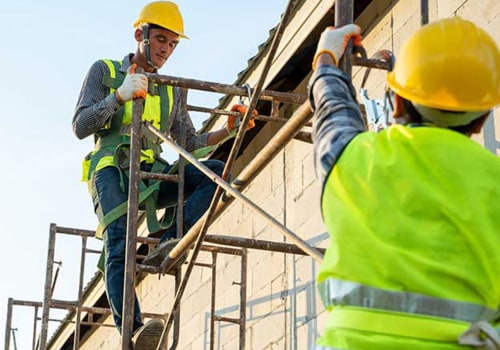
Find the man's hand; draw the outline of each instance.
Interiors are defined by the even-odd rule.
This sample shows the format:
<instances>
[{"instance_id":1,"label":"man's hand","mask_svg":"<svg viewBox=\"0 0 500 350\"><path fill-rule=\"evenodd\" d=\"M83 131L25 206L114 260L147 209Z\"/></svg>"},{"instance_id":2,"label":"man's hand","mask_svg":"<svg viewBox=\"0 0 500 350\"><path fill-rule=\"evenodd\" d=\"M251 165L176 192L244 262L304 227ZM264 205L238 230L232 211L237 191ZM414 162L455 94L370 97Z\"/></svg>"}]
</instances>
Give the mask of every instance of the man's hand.
<instances>
[{"instance_id":1,"label":"man's hand","mask_svg":"<svg viewBox=\"0 0 500 350\"><path fill-rule=\"evenodd\" d=\"M230 134L234 129L239 127L241 120L241 118L233 115L229 115L227 121L227 130ZM240 104L236 104L232 106L231 111L235 112L239 112L242 116L246 113L247 109L247 106ZM252 117L251 117L247 126L246 130L248 130L254 127L255 125L254 117L258 115L258 112L255 108L252 112Z\"/></svg>"},{"instance_id":2,"label":"man's hand","mask_svg":"<svg viewBox=\"0 0 500 350\"><path fill-rule=\"evenodd\" d=\"M148 81L147 77L143 74L136 74L135 71L137 64L133 64L127 69L127 74L122 84L116 91L119 102L124 103L138 97L146 98L148 85Z\"/></svg>"},{"instance_id":3,"label":"man's hand","mask_svg":"<svg viewBox=\"0 0 500 350\"><path fill-rule=\"evenodd\" d=\"M313 70L317 69L316 68L317 61L320 55L325 54L330 55L333 60L336 66L344 53L348 43L351 38L353 39L353 46L362 46L361 39L361 31L360 27L354 24L349 24L339 28L331 27L327 27L323 32L320 37L313 62Z\"/></svg>"}]
</instances>

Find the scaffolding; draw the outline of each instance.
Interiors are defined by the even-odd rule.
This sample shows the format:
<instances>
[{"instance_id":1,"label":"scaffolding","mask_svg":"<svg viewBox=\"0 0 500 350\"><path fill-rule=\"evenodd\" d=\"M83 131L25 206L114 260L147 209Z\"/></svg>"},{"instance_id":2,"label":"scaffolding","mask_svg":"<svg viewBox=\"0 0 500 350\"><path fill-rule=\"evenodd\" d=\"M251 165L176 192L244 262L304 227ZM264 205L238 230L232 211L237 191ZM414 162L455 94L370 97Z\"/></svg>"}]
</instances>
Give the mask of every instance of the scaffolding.
<instances>
[{"instance_id":1,"label":"scaffolding","mask_svg":"<svg viewBox=\"0 0 500 350\"><path fill-rule=\"evenodd\" d=\"M139 272L174 275L175 281L175 298L170 312L165 314L143 313L143 317L164 319L165 325L158 349L176 349L180 331L180 301L194 266L211 269L210 349L215 349L215 322L226 322L239 325L239 349L245 349L246 299L247 279L247 253L251 249L309 256L320 263L325 250L309 244L241 193L277 154L294 138L311 143L311 134L302 131L303 127L310 124L311 110L306 98L303 94L266 90L262 88L281 38L298 0L290 0L274 35L262 73L255 87L250 89L245 87L148 73L148 79L153 82L182 88L182 101L187 110L211 113L215 115L234 115L242 117L241 124L230 151L222 176L216 175L169 137L150 124L141 120L143 104L140 99L134 100L131 133L129 201L127 216L127 237L121 350L130 350L130 340L132 336L134 292ZM94 254L102 252L87 248L87 240L95 235L94 231L63 227L50 224L46 274L43 302L37 302L9 299L5 337L5 349L10 350L11 339L15 342L15 330L12 326L12 315L14 306L26 306L34 308L32 349L47 350L48 325L51 320L65 324L74 324L73 349L79 349L80 331L81 326L115 327L104 321L111 313L110 309L84 305L84 269L87 254ZM141 219L139 208L139 181L146 179L179 182L178 206L181 210L183 201L183 172L185 160L191 163L218 185L209 208L201 219L190 229L158 268L140 265L144 255L138 254L138 244L153 247L160 239L137 236ZM285 243L225 236L207 235L208 226L235 200L243 202L293 243ZM54 253L57 234L77 236L82 240L78 294L77 301L54 300L52 296L58 270L54 273L55 258ZM255 120L284 124L230 184L227 179L243 141L251 113L259 100L272 102L272 110L269 116L258 115ZM239 317L234 319L215 315L217 254L228 254L241 257L240 293ZM178 176L145 173L140 170L140 151L141 129L150 131L179 154L179 171ZM245 116L235 112L187 105L187 88L249 98L249 105ZM352 65L386 70L390 70L390 62L382 59L369 59L364 55L353 55L351 43L339 65L350 77ZM336 0L334 10L336 27L353 22L354 4L352 0ZM279 118L277 112L279 104L293 104L299 106L289 119ZM50 319L50 309L66 309L74 316L61 320ZM198 254L201 250L209 252L213 258L210 264L197 263ZM176 265L183 255L191 250L185 273ZM428 21L428 1L421 0L421 12L422 24ZM178 231L182 232L183 212L179 210L177 214ZM172 342L168 348L168 337L173 326ZM36 336L40 323L40 336ZM42 317L38 315L42 308Z\"/></svg>"}]
</instances>

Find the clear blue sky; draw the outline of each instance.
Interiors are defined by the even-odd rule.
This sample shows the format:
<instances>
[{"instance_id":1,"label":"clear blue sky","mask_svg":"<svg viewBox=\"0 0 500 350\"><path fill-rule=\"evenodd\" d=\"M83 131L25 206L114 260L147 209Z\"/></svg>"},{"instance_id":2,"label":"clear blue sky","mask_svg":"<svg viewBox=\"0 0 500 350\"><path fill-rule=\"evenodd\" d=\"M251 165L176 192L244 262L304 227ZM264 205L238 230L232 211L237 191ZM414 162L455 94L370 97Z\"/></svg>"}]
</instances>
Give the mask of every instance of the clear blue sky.
<instances>
[{"instance_id":1,"label":"clear blue sky","mask_svg":"<svg viewBox=\"0 0 500 350\"><path fill-rule=\"evenodd\" d=\"M20 300L42 301L45 276L49 224L54 223L60 226L88 229L94 229L97 223L85 184L80 182L81 160L93 147L91 139L79 140L72 134L71 123L74 108L84 76L92 63L99 58L121 59L126 53L135 51L132 23L140 9L147 1L92 0L72 2L53 0L41 1L19 0L3 4L0 14L0 27L3 37L0 59L1 74L0 83L1 132L0 157L3 165L0 172L1 195L0 214L3 241L0 245L0 267L2 274L0 293L0 348L4 347L5 323L8 297ZM160 72L169 75L225 83L234 83L238 73L247 67L247 60L256 54L259 45L267 39L269 30L277 25L288 2L284 0L264 0L244 1L224 0L212 1L178 0L178 4L184 17L185 32L191 39L182 41L173 55ZM77 294L80 238L58 236L55 259L63 262L54 297L58 299L76 300ZM14 307L13 327L18 328L16 335L18 349L30 349L33 320L33 308ZM188 103L201 106L214 107L221 95L212 93L191 92ZM95 259L89 259L86 281L95 273ZM207 114L192 115L198 127ZM101 248L100 242L92 240L91 248ZM51 317L63 317L65 313L52 313ZM52 324L52 331L58 324Z\"/></svg>"}]
</instances>

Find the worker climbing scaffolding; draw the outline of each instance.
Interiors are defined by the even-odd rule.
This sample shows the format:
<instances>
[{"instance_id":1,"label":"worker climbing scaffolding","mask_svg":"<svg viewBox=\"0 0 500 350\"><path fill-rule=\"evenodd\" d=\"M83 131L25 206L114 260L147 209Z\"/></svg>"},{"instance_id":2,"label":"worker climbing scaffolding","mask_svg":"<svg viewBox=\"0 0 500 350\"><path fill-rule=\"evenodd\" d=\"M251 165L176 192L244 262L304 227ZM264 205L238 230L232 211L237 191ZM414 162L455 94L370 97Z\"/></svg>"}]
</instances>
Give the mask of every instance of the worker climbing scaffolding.
<instances>
[{"instance_id":1,"label":"worker climbing scaffolding","mask_svg":"<svg viewBox=\"0 0 500 350\"><path fill-rule=\"evenodd\" d=\"M328 171L321 182L325 184L323 197L323 215L331 232L331 246L320 273L320 293L311 293L315 289L311 278L316 272L315 262L309 259L301 259L307 265L310 264L314 266L309 275L297 268L295 257L286 260L293 265L294 278L288 278L285 270L277 279L270 276L267 281L262 276L258 276L260 271L252 266L252 254L250 254L248 262L244 259L241 262L241 280L230 277L228 280L239 287L241 293L239 308L235 308L237 301L233 301L215 291L215 277L212 291L199 284L192 286L188 283L180 286L178 279L184 273L184 280L187 282L192 265L196 265L194 276L196 279L198 271L211 266L213 276L224 276L226 282L227 268L216 268L216 254L206 263L209 249L217 249L217 252L226 251L226 243L240 248L261 249L256 247L267 246L276 248L281 242L260 242L259 239L253 239L262 233L254 230L253 226L266 227L264 234L279 227L268 223L266 226L251 216L251 225L234 225L235 218L241 224L242 217L235 217L234 213L218 216L224 208L236 208L228 205L233 200L244 202L254 208L264 202L263 207L272 202L267 198L262 202L261 194L264 195L267 188L260 178L256 185L245 188L247 184L252 182L256 175L249 176L249 173L254 174L253 170L243 170L241 176L238 169L232 174L235 180L232 184L226 182L227 178L219 175L208 167L200 167L200 163L182 148L182 127L176 130L176 125L188 125L190 122L189 114L179 111L185 111L185 97L188 89L202 87L201 90L227 94L228 96L249 96L249 105L254 99L259 99L259 88L250 89L243 95L240 86L250 81L254 87L255 80L251 78L261 74L260 58L265 58L273 62L273 71L270 78L262 78L267 81L267 86L280 91L304 92L306 80L302 80L298 88L296 84L300 81L295 75L298 71L296 61L305 56L300 66L310 67L314 38L327 21L332 22L332 7L327 14L318 15L317 26L304 42L299 41L294 45L287 42L285 46L289 49L280 52L279 60L262 49L257 60L250 61L252 77L249 78L249 71L239 75L234 86L159 75L158 70L161 66L155 56L155 44L152 36L157 32L154 29L153 18L148 20L149 25L144 29L140 24L138 29L141 29L143 37L150 37L146 43L138 42L138 51L144 46L142 54L145 62L150 62L143 65L130 66L130 70L124 69L126 60L104 59L98 61L102 69L102 83L107 91L99 97L103 101L113 96L123 103L123 116L120 111L110 113L110 117L99 127L98 131L89 133L82 138L95 134L96 146L93 152L84 160L84 178L90 186L94 185L98 172L113 169L119 174L114 183L125 194L125 201L105 213L97 211L99 216L99 226L96 232L82 230L82 238L91 237L104 234L104 239L107 239L108 231L113 228L113 223L125 217L127 220L126 225L130 224L130 220L136 220L142 216L137 214L137 205L134 208L126 208L140 202L139 209L145 210L149 232L156 232L154 236L158 237L166 233L172 239L164 239L159 249L157 249L144 260L144 255L148 253L143 249L150 245L149 253L156 239L151 237L137 237L138 227L130 229L127 226L126 255L129 257L123 261L126 265L123 285L125 285L121 315L127 322L122 322L121 336L116 331L114 336L109 336L106 326L110 326L111 319L109 311L103 303L103 286L105 283L100 275L96 275L90 290L92 294L84 293L78 296L78 302L71 301L63 305L54 297L51 288L44 298L44 312L42 322L45 334L40 337L42 348L68 348L72 344L74 349L78 349L80 345L92 348L106 336L106 348L118 348L119 343L124 350L130 350L128 345L132 335L129 321L134 318L133 332L135 348L175 348L180 345L180 347L202 348L197 332L193 332L192 314L196 317L205 312L206 324L195 329L204 335L203 347L214 349L214 344L218 343L219 347L238 348L235 341L227 342L226 333L238 333L227 331L228 327L219 327L212 325L219 322L239 323L239 349L245 349L245 344L251 348L264 348L273 344L287 343L290 348L311 348L311 341L319 330L326 317L315 309L301 315L300 289L296 285L280 284L280 280L296 281L295 276L306 282L303 289L309 293L305 300L309 305L316 305L316 299L321 293L329 312L336 315L329 320L323 338L319 341L320 349L376 348L382 345L385 347L453 349L458 347L456 337L462 334L460 348L470 348L472 346L496 349L496 332L491 328L491 323L485 321L494 320L491 310L496 307L490 300L488 292L477 287L480 283L491 286L491 294L498 294L494 282L478 277L489 259L494 265L496 261L492 251L493 258L490 259L488 252L483 255L489 257L475 260L483 260L472 268L468 268L472 259L468 254L471 251L456 243L456 249L462 249L460 257L464 260L448 258L452 253L445 243L432 247L434 261L426 265L429 261L421 248L428 244L434 236L444 237L449 228L445 226L443 232L434 232L428 218L443 217L443 212L451 218L460 210L449 205L447 199L439 200L441 206L433 211L422 209L424 213L417 211L421 206L417 200L409 204L407 198L416 184L423 194L430 188L436 196L443 194L440 187L448 188L450 180L440 177L442 167L432 167L423 178L416 166L406 173L398 168L391 171L396 177L391 182L383 181L388 176L383 171L391 168L386 163L386 154L371 155L388 145L395 147L390 150L397 150L396 131L409 135L409 139L419 141L417 136L429 129L430 126L440 124L433 120L439 118L426 112L418 112L418 116L410 108L407 109L404 103L402 108L396 103L401 96L415 103L416 95L404 96L404 91L398 92L395 83L391 91L386 91L384 99L379 101L370 99L374 94L372 90L375 86L380 92L380 81L371 81L367 85L365 78L361 84L359 99L365 104L365 110L361 109L361 113L366 112L366 120L362 120L364 125L354 132L357 135L345 138L341 131L338 135L346 144L340 152L341 155L334 160L335 166L332 166L331 177ZM303 145L303 137L300 142L289 142L298 130L303 134L308 134L310 123L304 128L304 125L310 119L309 103L303 105L296 111L294 106L280 107L279 103L272 102L271 118L262 115L256 116L256 119L262 121L258 123L258 134L255 129L245 140L245 148L239 154L241 161L252 157L261 144L267 144L255 158L259 159L256 163L254 158L249 165L249 169L260 169L254 172L257 174L262 169L269 171L267 179L273 178L271 185L275 190L282 183L285 190L283 198L283 216L270 213L278 223L297 231L304 240L311 242L323 242L317 237L319 231L323 241L326 237L319 215L315 217L317 209L306 211L309 216L306 222L296 217L300 217L306 210L299 206L301 198L307 198L309 203L316 198L316 194L297 197L298 190L303 191L303 187L310 185L307 179L297 169L312 169L308 162L313 159L309 156L299 163L292 161L296 154L309 154L310 148L296 152ZM355 49L360 49L361 39L358 35L359 31L350 26L331 31L323 36L317 51L314 74L316 79L315 86L320 86L321 80L336 81L325 90L332 89L336 103L346 97L348 104L338 104L330 110L336 116L344 111L351 117L350 111L357 111L357 103L355 98L349 99L349 95L355 96L354 90L350 88L350 65L359 65L360 62L373 64L371 68L393 69L393 57L371 55L371 62L364 53L363 56L350 55L349 69L346 70L342 58L350 38L353 42ZM172 216L164 216L164 220L156 220L156 210L177 197L178 189L184 186L181 183L163 182L168 178L181 182L183 165L178 167L161 160L161 147L170 147L220 186L226 194L223 201L212 203L216 208L213 213L210 210L190 230L188 225L180 230L175 224L171 225ZM350 23L354 20L368 30L363 34L368 38L362 41L368 48L380 48L378 39L383 36L385 41L390 36L398 44L399 37L406 37L397 24L389 30L387 26L389 16L377 15L375 21L370 23L374 2L367 6L358 2L356 4L355 18L347 18L341 23ZM268 321L276 322L272 312L261 318L255 313L256 302L265 304L252 289L256 282L272 286L273 290L279 291L283 309L272 309L280 312L283 310L283 316L290 317L284 324L291 326L276 335L281 338L275 343L275 336L268 336L258 330L266 328ZM56 332L56 336L47 342L47 324L55 317L49 317L48 308L68 307L71 311ZM286 250L287 258L299 252L306 253L318 263L322 263L323 257L302 242L297 242L285 233L286 239L297 244L296 250ZM351 190L355 185L348 181L366 181L367 174L374 174L377 181L372 185L362 187L368 190L353 192L352 197L339 199L339 193L344 193L344 189ZM149 322L147 327L135 327L138 313L134 312L135 287L138 286L137 290L142 308L142 317L146 320L157 319ZM218 110L231 109L230 116L246 114L246 107L235 106L230 109L232 98L222 99ZM325 154L329 147L328 139L315 134L316 154ZM266 124L272 119L292 119L280 128L276 136L281 135L270 140L267 137L270 128L272 135L279 128ZM317 115L325 109L332 107L327 98L317 101L313 92L321 89L319 88L311 90L311 101L317 102ZM370 227L376 234L364 236L364 227L355 226L370 219L370 213L374 212L381 219L370 221ZM471 180L470 191L475 194L468 197L478 208L473 212L477 216L480 211L480 202L485 201L479 196L477 200L475 198L476 189L480 186ZM329 116L324 123L315 122L315 131L334 130L337 131L344 126L337 123L332 130ZM492 108L491 106L480 110L471 110L471 115L451 109L453 118L462 115L464 118L477 117L477 111L482 115ZM162 278L161 281L140 272L164 273L174 265L175 270L168 273L175 276L175 290L172 276ZM240 123L230 119L220 131L227 127L225 135L214 145L228 137ZM347 7L342 7L351 1L335 1L335 15L348 13ZM450 131L442 127L431 127L435 133L450 146L457 146L442 134L443 131ZM370 206L366 211L345 205L345 203L358 203L356 200L359 197ZM316 7L313 2L299 2L300 16L302 18L304 10L311 10ZM276 164L277 166L265 167L262 164L271 164L272 154L282 152L281 163ZM267 264L265 255L258 256L264 266L266 264L266 276L268 271L271 273L279 263ZM479 237L478 241L486 240L492 245L498 243L486 233L471 233ZM339 74L332 78L327 67L330 64L333 71L338 63L341 70L348 73L345 75ZM458 217L465 216L470 206L460 202L461 197L457 200L456 206L462 206ZM175 264L184 260L177 258L190 251L188 262L179 270ZM271 110L271 99L260 100L259 110ZM464 323L472 323L473 317L468 316L479 310L477 321L467 332ZM366 140L365 129L374 130L381 136L370 136L376 141ZM468 168L461 177L452 172L453 180L460 181L460 179L472 177ZM296 33L303 23L295 21L292 30L283 36L288 41L289 33ZM410 11L412 17L408 19L404 16L395 17L397 23L400 19L415 24L415 13ZM356 150L358 146L370 151L370 157L357 158L362 151ZM139 200L137 202L131 192L137 182L139 184ZM74 234L75 229L56 227L59 233ZM421 265L406 263L403 257L413 256ZM458 267L446 271L443 260L448 260ZM400 249L402 257L391 253L391 248L395 246L404 248ZM203 125L206 131L215 125L220 128L220 123L214 118L214 123ZM396 227L386 231L386 224L374 221L390 221ZM132 157L133 149L137 149L137 141L140 142L141 154ZM205 305L197 300L211 295L211 302ZM418 289L412 280L421 279L425 287ZM327 193L333 192L336 197L329 203L325 198ZM160 340L158 347L154 347L158 333L163 332L162 338L169 338ZM200 257L197 257L196 248L192 245L196 238L196 245L202 247ZM484 248L475 241L469 245L479 249L479 256ZM378 140L387 137L390 141L377 148ZM453 181L454 195L461 193L461 188ZM462 131L462 126L451 126L453 132L457 134ZM405 227L409 235L402 235L395 228ZM477 291L478 298L468 296L468 289ZM394 6L394 14L399 12L399 8L405 8L401 2ZM250 272L251 283L247 285L244 278L247 271ZM269 301L276 304L278 294L269 295ZM415 218L417 224L423 228L417 232L412 229ZM226 284L216 286L224 294L228 288ZM247 235L245 238L225 236L233 233ZM410 157L395 157L400 165ZM305 346L305 341L301 335L307 327L307 347ZM196 150L185 144L186 149L205 152L205 146ZM425 120L407 121L415 116L425 117ZM257 338L264 338L262 346L255 346ZM125 86L142 86L139 90L125 89ZM455 153L447 149L435 148L445 154ZM140 173L131 171L135 163L139 165ZM388 203L388 209L377 207L377 203ZM197 310L191 310L194 298L199 307ZM489 190L492 180L482 180ZM354 79L360 78L359 70L354 70ZM360 172L353 175L345 175L347 172L354 173L354 166ZM306 94L301 94L300 102L291 103L304 103ZM140 120L139 129L133 124L133 120ZM139 137L134 139L134 130L140 130ZM468 280L461 271L467 269L469 272ZM398 55L399 64L408 59L403 60L404 55ZM96 209L101 209L98 196L96 199ZM370 196L376 190L385 195ZM383 324L384 327L375 329L372 326L375 324ZM446 341L437 339L446 332ZM47 267L47 276L53 276L53 272ZM239 315L237 319L231 317L230 311ZM346 217L357 217L353 224ZM328 62L328 56L332 54L334 62ZM348 235L337 234L340 230L348 232ZM175 40L184 43L180 34ZM231 142L219 151L224 153ZM220 90L203 90L215 86ZM425 108L427 100L418 102ZM84 280L81 279L80 292L83 290ZM22 301L14 301L12 305L21 305ZM426 47L431 42L428 38L424 40ZM182 321L176 315L181 315L181 300L182 299ZM464 163L469 163L470 157L464 157ZM385 235L395 236L392 242ZM49 243L49 252L56 245ZM450 292L453 285L459 292ZM434 279L431 274L439 274L439 278ZM282 171L278 175L275 173L277 167ZM219 243L222 247L214 247L210 245ZM354 244L353 242L369 242L366 244ZM49 265L53 264L53 259L47 259ZM448 322L450 318L458 320L458 322ZM439 12L438 17L449 17ZM481 92L477 87L474 87L473 92ZM217 159L221 159L221 153L216 153ZM189 230L182 240L178 238ZM378 319L370 318L376 312ZM291 82L288 75L292 72L293 78ZM175 300L172 302L171 293L175 294ZM381 302L382 299L391 301L385 304ZM137 53L129 57L142 57ZM154 108L160 112L150 114ZM51 225L51 238L55 232ZM227 264L224 258L218 263ZM182 326L182 335L179 334L179 326ZM297 121L299 118L303 123L301 127ZM279 30L276 30L276 37L280 37ZM418 149L419 154L429 155ZM301 184L296 183L295 179L301 179ZM382 51L377 53L385 54L391 51ZM229 158L226 167L231 168ZM442 347L434 347L436 341ZM116 316L112 307L111 316ZM436 81L447 81L436 77ZM490 169L485 169L483 173L489 173ZM176 122L168 124L175 117ZM393 316L400 316L395 322ZM396 108L396 118L392 114ZM411 177L412 181L402 181ZM388 210L392 215L384 215ZM377 247L376 242L384 242ZM443 281L438 286L435 281ZM430 310L438 310L436 315ZM158 117L147 118L152 114ZM146 227L139 221L142 229ZM396 337L399 342L392 343ZM170 188L168 191L163 190L167 186ZM247 317L247 311L253 316ZM175 32L184 33L183 29ZM454 44L454 51L459 45ZM194 106L187 106L192 111ZM167 124L162 125L162 121L167 121ZM487 157L483 154L480 157L483 159ZM256 206L249 199L255 200ZM330 213L335 210L335 217ZM414 215L407 215L408 210ZM288 311L295 310L295 315ZM294 197L287 196L293 192ZM175 102L163 103L166 100ZM447 159L448 165L453 162ZM307 322L301 322L302 319L307 319ZM428 323L422 323L422 320L427 320ZM391 268L383 268L391 264ZM148 53L147 46L152 50ZM399 96L394 98L394 92ZM414 151L418 148L412 145ZM245 300L251 301L245 305ZM297 305L291 303L294 299ZM165 309L171 306L171 311ZM448 313L439 310L446 309ZM397 304L395 311L392 307ZM459 315L451 314L456 311ZM372 201L366 199L377 198ZM219 303L221 298L225 302ZM39 304L32 304L40 308ZM165 114L171 117L164 118ZM358 122L355 116L353 121ZM352 214L354 211L359 217ZM338 93L348 91L346 94ZM372 257L368 260L365 256ZM412 313L418 314L417 318ZM14 329L9 325L8 329Z\"/></svg>"},{"instance_id":2,"label":"worker climbing scaffolding","mask_svg":"<svg viewBox=\"0 0 500 350\"><path fill-rule=\"evenodd\" d=\"M216 144L230 135L235 127L234 116L230 116L227 125L222 129L197 136L187 111L180 106L180 89L148 83L146 73L153 73L162 67L173 53L181 38L187 39L184 29L182 16L176 4L168 1L154 1L142 9L133 25L135 29L134 37L138 44L136 52L126 55L121 61L104 59L96 62L91 66L83 84L73 120L73 128L76 136L81 139L94 134L95 148L84 160L84 180L88 182L96 213L99 218L104 246L106 291L113 313L116 326L121 331L123 296L125 253L127 219L125 213L128 194L128 171L130 160L130 128L132 117L132 100L138 98L144 99L144 112L141 119L149 122L179 142L181 127L186 129L185 148L190 151ZM186 165L184 179L185 196L183 232L187 231L202 215L211 201L216 185L192 165ZM161 158L161 140L143 132L141 152L141 171L163 174L170 174L176 165L169 164ZM139 303L136 297L134 310L133 341L137 349L155 349L163 326L161 321L154 319L144 325L141 316ZM158 266L178 240L176 223L167 223L161 235L161 244L144 260L143 264ZM156 183L144 201L154 198L154 210L167 206L177 194L177 182ZM216 174L221 174L224 164L217 160L207 160L202 163ZM148 192L148 184L142 182L143 191ZM245 106L237 106L240 113ZM143 73L139 73L135 70L142 69Z\"/></svg>"},{"instance_id":3,"label":"worker climbing scaffolding","mask_svg":"<svg viewBox=\"0 0 500 350\"><path fill-rule=\"evenodd\" d=\"M500 349L500 338L496 329L500 304L500 261L496 249L500 244L498 208L500 160L468 137L480 131L491 110L500 103L500 52L496 43L485 31L469 21L454 16L423 26L403 45L393 71L387 75L387 83L395 94L394 117L397 123L379 132L369 132L362 117L351 81L337 66L350 39L355 47L361 45L360 27L351 24L338 28L327 28L321 36L313 63L314 73L310 81L310 103L315 112L314 129L314 148L317 177L323 185L321 204L323 217L331 240L317 279L320 294L330 315L323 335L318 342L318 349L428 349L445 350L469 348Z\"/></svg>"}]
</instances>

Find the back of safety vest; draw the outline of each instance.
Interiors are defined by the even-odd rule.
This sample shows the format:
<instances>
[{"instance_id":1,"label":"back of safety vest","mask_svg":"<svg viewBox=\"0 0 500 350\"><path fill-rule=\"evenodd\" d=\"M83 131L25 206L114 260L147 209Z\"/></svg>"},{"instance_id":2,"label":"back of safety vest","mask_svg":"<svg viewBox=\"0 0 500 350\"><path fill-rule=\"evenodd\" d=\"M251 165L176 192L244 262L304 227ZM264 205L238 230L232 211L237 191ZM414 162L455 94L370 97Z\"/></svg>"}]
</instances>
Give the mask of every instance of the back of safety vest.
<instances>
[{"instance_id":1,"label":"back of safety vest","mask_svg":"<svg viewBox=\"0 0 500 350\"><path fill-rule=\"evenodd\" d=\"M329 278L357 282L366 285L393 291L407 291L442 298L478 304L496 310L500 304L500 214L500 160L464 135L446 129L430 127L408 127L397 125L378 133L367 132L356 136L346 148L328 178L322 195L322 208L324 219L330 233L331 240L318 277L318 284Z\"/></svg>"}]
</instances>

